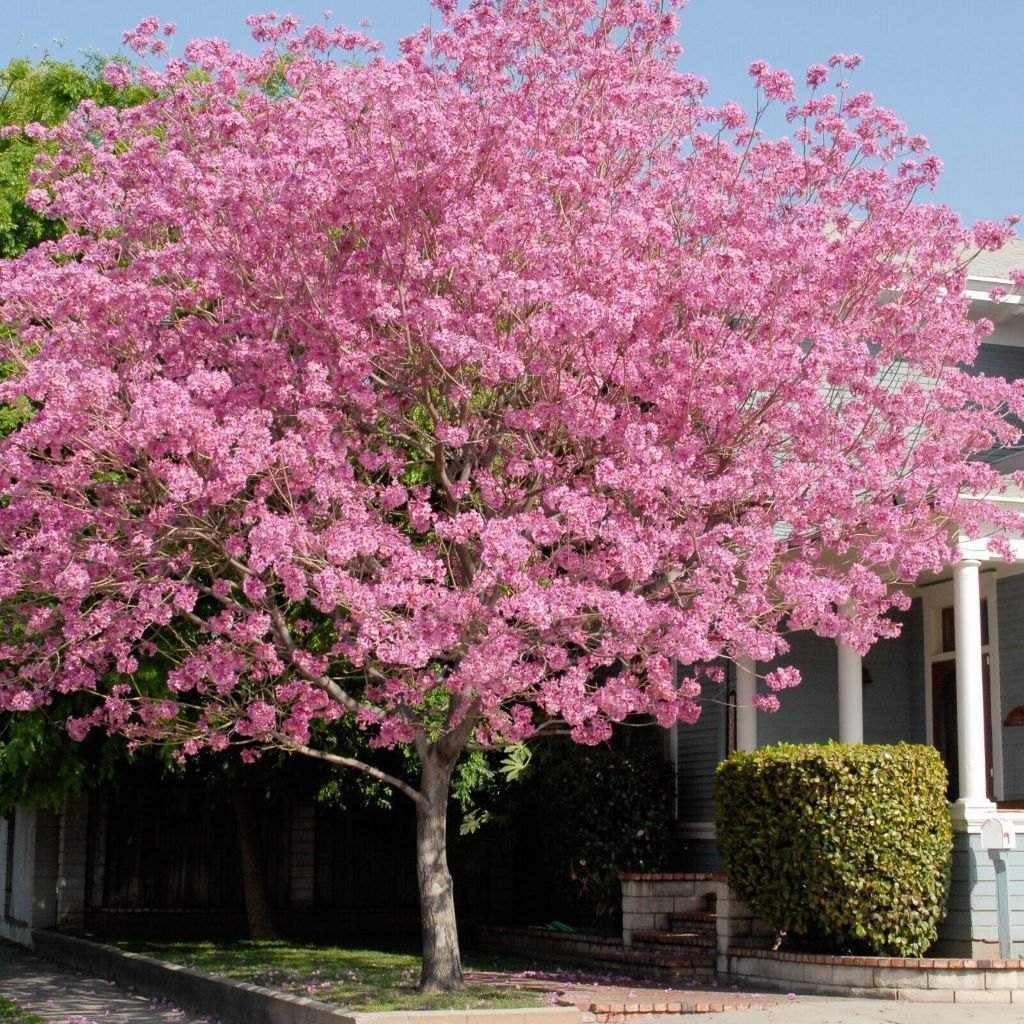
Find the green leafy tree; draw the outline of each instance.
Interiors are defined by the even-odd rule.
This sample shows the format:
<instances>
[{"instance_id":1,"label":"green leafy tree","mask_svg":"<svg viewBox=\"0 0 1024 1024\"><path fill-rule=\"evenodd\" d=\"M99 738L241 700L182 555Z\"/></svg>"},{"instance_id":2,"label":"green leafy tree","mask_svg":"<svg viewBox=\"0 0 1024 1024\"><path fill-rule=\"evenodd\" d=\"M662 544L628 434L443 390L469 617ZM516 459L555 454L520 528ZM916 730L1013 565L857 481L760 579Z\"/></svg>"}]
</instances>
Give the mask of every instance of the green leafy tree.
<instances>
[{"instance_id":1,"label":"green leafy tree","mask_svg":"<svg viewBox=\"0 0 1024 1024\"><path fill-rule=\"evenodd\" d=\"M71 741L63 728L55 728L77 704L77 697L67 696L26 716L0 715L0 813L6 813L18 802L29 801L55 808L80 791L87 780L100 781L109 778L115 764L123 762L124 742L80 745ZM60 123L85 99L121 109L142 101L149 93L140 86L118 91L103 78L102 69L109 59L92 52L79 64L47 55L37 62L17 57L0 70L0 129L18 129L35 122L50 127ZM65 229L62 221L45 218L25 204L32 165L41 143L24 132L0 132L0 257L14 258L45 239L56 239ZM0 437L7 436L30 417L33 409L27 400L0 404ZM0 362L0 380L13 372L9 363ZM0 333L9 337L13 328L0 323Z\"/></svg>"},{"instance_id":2,"label":"green leafy tree","mask_svg":"<svg viewBox=\"0 0 1024 1024\"><path fill-rule=\"evenodd\" d=\"M62 726L68 712L74 710L77 700L71 696L27 715L0 715L0 815L8 814L17 803L33 803L57 810L86 787L114 779L125 758L125 743L118 738L96 742L89 738L84 745L72 741Z\"/></svg>"},{"instance_id":3,"label":"green leafy tree","mask_svg":"<svg viewBox=\"0 0 1024 1024\"><path fill-rule=\"evenodd\" d=\"M102 67L111 59L92 53L80 64L45 56L37 63L21 58L12 59L0 72L0 127L20 126L35 123L51 126L59 124L86 98L103 105L122 108L140 103L149 93L138 85L124 90L117 90L102 77ZM29 176L40 143L29 135L14 133L0 139L0 257L13 258L43 240L57 238L65 230L62 222L45 218L25 204L24 199L30 187Z\"/></svg>"}]
</instances>

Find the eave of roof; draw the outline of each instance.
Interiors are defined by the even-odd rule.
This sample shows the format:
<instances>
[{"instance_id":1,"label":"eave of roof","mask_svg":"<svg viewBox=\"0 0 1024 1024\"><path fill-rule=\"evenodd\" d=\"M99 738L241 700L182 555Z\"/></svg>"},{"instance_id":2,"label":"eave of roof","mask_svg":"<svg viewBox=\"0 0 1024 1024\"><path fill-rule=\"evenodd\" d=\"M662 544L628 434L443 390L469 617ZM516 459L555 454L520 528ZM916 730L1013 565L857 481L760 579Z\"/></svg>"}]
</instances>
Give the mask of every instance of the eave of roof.
<instances>
[{"instance_id":1,"label":"eave of roof","mask_svg":"<svg viewBox=\"0 0 1024 1024\"><path fill-rule=\"evenodd\" d=\"M1009 272L1013 269L1024 269L1024 239L1014 239L998 251L980 250L974 256L968 268L969 290L982 290L981 285L987 285L985 291L996 286L1010 284Z\"/></svg>"}]
</instances>

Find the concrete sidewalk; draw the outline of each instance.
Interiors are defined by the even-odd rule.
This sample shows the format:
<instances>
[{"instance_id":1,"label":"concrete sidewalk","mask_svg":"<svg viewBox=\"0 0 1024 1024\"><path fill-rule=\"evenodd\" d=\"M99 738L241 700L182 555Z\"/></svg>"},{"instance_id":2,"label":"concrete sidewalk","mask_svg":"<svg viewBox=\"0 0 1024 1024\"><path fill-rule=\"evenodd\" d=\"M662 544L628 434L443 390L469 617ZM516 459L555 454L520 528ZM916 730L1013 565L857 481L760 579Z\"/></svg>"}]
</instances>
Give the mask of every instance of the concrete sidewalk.
<instances>
[{"instance_id":1,"label":"concrete sidewalk","mask_svg":"<svg viewBox=\"0 0 1024 1024\"><path fill-rule=\"evenodd\" d=\"M738 1011L730 1010L714 1015L707 1024L1024 1024L1024 1003L1007 1004L955 1003L919 1003L880 999L861 999L841 997L800 995L792 999L783 998L783 1002L756 1010ZM672 1024L690 1024L694 1018L675 1017Z\"/></svg>"},{"instance_id":2,"label":"concrete sidewalk","mask_svg":"<svg viewBox=\"0 0 1024 1024\"><path fill-rule=\"evenodd\" d=\"M102 979L87 976L57 966L34 955L23 947L0 940L0 996L39 1017L48 1024L172 1024L215 1024L214 1018L197 1016L156 999L136 994Z\"/></svg>"}]
</instances>

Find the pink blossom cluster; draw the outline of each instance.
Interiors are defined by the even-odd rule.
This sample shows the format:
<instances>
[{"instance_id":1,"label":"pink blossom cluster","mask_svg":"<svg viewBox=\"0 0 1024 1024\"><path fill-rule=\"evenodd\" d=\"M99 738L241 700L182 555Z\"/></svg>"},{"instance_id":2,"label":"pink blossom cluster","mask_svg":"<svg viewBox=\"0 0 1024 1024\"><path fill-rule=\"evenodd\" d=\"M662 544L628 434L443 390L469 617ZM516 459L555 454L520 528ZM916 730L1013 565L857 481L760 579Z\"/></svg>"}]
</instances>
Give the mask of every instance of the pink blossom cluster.
<instances>
[{"instance_id":1,"label":"pink blossom cluster","mask_svg":"<svg viewBox=\"0 0 1024 1024\"><path fill-rule=\"evenodd\" d=\"M696 719L719 658L784 656L786 629L809 629L864 649L896 629L887 616L906 583L952 559L956 534L1017 521L968 495L998 495L1004 481L974 453L1016 440L1024 399L1020 385L964 373L989 325L968 319L964 261L972 247L998 248L1013 232L1006 223L964 228L948 208L920 203L940 168L923 143L867 94L823 93L830 71L814 65L802 100L791 77L760 62L751 68L763 105L784 104L794 137L764 140L738 106L706 107L704 82L676 69L675 16L645 2L512 0L503 4L438 2L445 26L408 37L397 60L383 59L367 36L265 16L249 21L266 50L251 57L215 40L193 42L161 72L145 70L156 98L121 113L87 104L46 138L29 201L68 222L70 233L0 266L3 318L17 330L1 355L19 365L0 400L29 397L37 414L0 444L0 601L15 624L0 644L0 708L28 710L64 691L95 692L98 710L71 725L76 737L95 724L196 749L308 743L315 725L350 715L383 746L444 735L506 743L558 718L579 742L601 742L615 721L646 712L664 725ZM167 666L167 697L108 687L111 674L130 682L142 663ZM125 38L139 53L155 51L159 26L149 18ZM783 667L768 677L767 708L799 675ZM367 59L341 65L323 56L328 48L368 50ZM851 70L860 58L835 55L828 66Z\"/></svg>"}]
</instances>

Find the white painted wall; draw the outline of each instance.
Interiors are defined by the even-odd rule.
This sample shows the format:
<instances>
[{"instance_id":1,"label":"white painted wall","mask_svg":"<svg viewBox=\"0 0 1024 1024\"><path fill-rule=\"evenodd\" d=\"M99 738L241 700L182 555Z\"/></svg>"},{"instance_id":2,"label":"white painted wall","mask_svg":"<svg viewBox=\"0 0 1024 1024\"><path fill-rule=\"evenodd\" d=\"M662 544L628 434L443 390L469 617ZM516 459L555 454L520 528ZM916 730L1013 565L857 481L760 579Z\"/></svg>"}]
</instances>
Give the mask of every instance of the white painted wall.
<instances>
[{"instance_id":1,"label":"white painted wall","mask_svg":"<svg viewBox=\"0 0 1024 1024\"><path fill-rule=\"evenodd\" d=\"M58 846L60 823L58 816L44 809L18 805L5 825L0 853L5 888L9 873L11 883L11 899L0 922L0 937L31 945L31 929L54 927L57 921ZM7 839L13 827L13 845ZM11 849L11 861L7 864L7 851Z\"/></svg>"}]
</instances>

